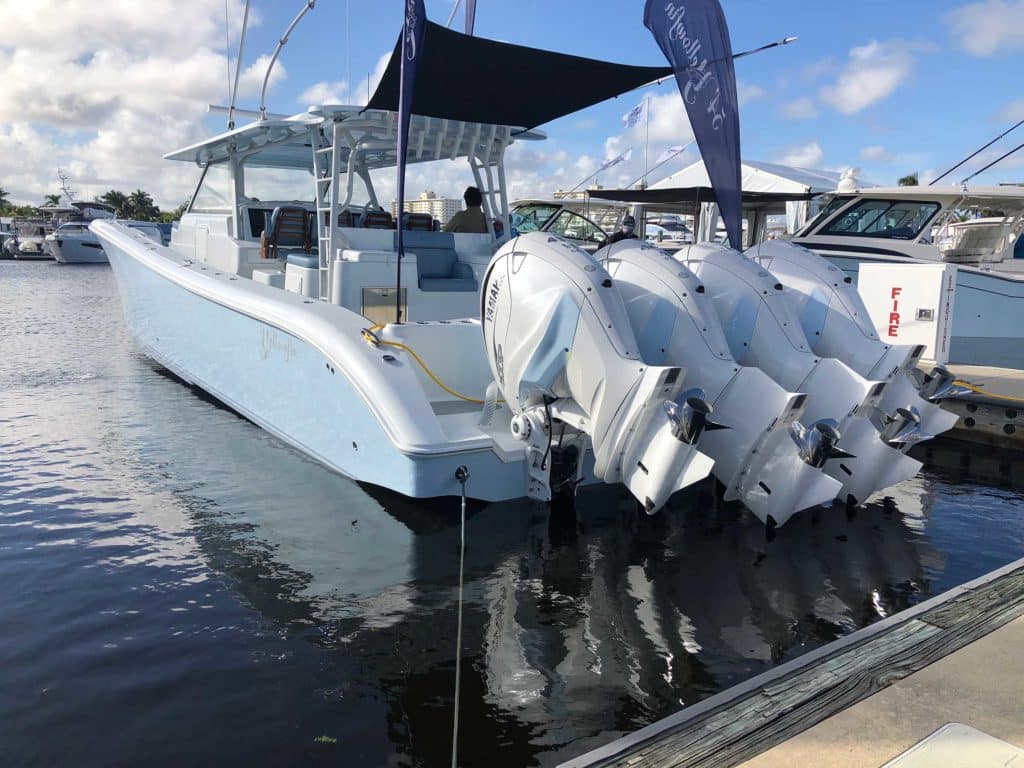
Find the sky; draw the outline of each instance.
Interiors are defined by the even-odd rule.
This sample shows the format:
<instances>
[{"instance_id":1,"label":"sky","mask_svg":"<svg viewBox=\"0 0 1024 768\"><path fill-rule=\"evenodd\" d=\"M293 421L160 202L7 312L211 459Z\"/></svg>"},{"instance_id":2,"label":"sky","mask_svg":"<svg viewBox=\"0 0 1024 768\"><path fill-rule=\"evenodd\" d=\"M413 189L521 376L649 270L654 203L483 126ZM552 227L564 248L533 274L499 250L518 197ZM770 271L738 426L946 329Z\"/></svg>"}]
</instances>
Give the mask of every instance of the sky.
<instances>
[{"instance_id":1,"label":"sky","mask_svg":"<svg viewBox=\"0 0 1024 768\"><path fill-rule=\"evenodd\" d=\"M886 185L911 172L926 181L1024 117L1024 94L1015 86L1024 67L1024 0L861 0L856 4L800 0L722 0L735 52L795 34L799 41L736 62L744 158L834 171L857 167L859 178ZM224 130L225 116L206 113L208 104L227 104L228 68L235 66L244 0L108 0L100 13L94 0L0 0L0 185L16 203L37 203L58 190L57 167L65 171L79 200L113 189L149 191L161 207L172 208L189 198L199 177L196 166L161 159L163 154ZM548 196L557 188L570 188L592 173L601 162L633 146L632 157L596 178L605 188L629 184L644 172L645 129L625 130L621 117L647 95L651 108L646 155L653 161L665 147L687 143L693 136L673 81L597 105L543 126L548 141L515 144L506 156L512 197ZM402 0L320 0L294 32L271 76L266 108L291 115L317 103L364 103L383 70L402 22ZM620 63L660 65L665 61L642 21L643 0L477 0L476 35ZM300 0L253 0L239 88L239 106L254 109L273 46L304 3ZM458 196L471 177L462 164L430 164L410 169L407 195L429 188L444 196ZM1024 150L975 180L979 183L1024 182ZM574 86L554 72L543 82L525 82L511 100ZM973 170L1024 140L1024 127L970 163ZM444 24L455 0L425 0L428 18ZM698 158L691 149L651 174L651 183ZM390 201L393 184L388 178L377 193ZM959 182L968 168L946 179ZM452 25L462 27L461 10Z\"/></svg>"}]
</instances>

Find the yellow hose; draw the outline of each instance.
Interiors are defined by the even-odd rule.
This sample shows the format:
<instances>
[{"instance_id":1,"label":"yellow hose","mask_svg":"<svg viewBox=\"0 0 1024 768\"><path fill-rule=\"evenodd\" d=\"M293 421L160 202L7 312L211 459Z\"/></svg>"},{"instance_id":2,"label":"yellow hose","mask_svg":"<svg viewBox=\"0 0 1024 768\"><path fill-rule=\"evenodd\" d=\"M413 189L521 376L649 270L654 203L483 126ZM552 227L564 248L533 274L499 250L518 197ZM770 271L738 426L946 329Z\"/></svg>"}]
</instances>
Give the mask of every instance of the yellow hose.
<instances>
[{"instance_id":1,"label":"yellow hose","mask_svg":"<svg viewBox=\"0 0 1024 768\"><path fill-rule=\"evenodd\" d=\"M386 346L400 349L408 353L434 382L444 391L457 399L476 404L484 404L484 400L463 395L449 387L441 381L413 349L403 343L381 339L375 332L383 328L380 323L369 328L362 330L361 334L364 340L375 346ZM498 399L499 403L504 401Z\"/></svg>"},{"instance_id":2,"label":"yellow hose","mask_svg":"<svg viewBox=\"0 0 1024 768\"><path fill-rule=\"evenodd\" d=\"M986 397L1024 405L1024 399L1018 398L1012 396L996 394L977 386L961 380L955 380L954 385L963 387L975 393L982 395Z\"/></svg>"}]
</instances>

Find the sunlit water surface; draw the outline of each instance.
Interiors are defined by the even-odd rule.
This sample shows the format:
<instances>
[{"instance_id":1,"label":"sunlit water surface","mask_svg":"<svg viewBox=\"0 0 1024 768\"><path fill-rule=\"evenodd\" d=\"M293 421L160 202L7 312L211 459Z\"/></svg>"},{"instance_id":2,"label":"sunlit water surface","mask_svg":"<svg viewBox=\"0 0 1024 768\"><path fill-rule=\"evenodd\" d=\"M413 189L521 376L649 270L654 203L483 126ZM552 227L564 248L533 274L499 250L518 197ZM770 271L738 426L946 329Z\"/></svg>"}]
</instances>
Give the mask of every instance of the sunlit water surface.
<instances>
[{"instance_id":1,"label":"sunlit water surface","mask_svg":"<svg viewBox=\"0 0 1024 768\"><path fill-rule=\"evenodd\" d=\"M136 352L127 336L110 268L6 261L0 272L0 765L445 765L450 756L458 564L456 500L420 505L336 476L165 374ZM468 532L462 691L461 765L552 765L1024 554L1021 465L987 450L970 453L949 444L932 448L928 470L851 515L838 508L798 515L769 543L761 526L741 509L717 502L708 484L681 494L665 512L647 518L622 491L595 488L580 495L574 509L519 502L472 508Z\"/></svg>"}]
</instances>

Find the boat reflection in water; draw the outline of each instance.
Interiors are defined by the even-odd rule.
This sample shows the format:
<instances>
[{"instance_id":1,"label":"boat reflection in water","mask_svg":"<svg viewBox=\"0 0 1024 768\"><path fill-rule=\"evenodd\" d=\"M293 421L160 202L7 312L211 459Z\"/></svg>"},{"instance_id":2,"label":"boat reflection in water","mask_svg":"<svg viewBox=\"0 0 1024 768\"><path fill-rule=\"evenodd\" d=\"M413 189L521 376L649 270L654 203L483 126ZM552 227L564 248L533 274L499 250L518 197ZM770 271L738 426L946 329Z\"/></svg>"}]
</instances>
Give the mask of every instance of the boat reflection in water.
<instances>
[{"instance_id":1,"label":"boat reflection in water","mask_svg":"<svg viewBox=\"0 0 1024 768\"><path fill-rule=\"evenodd\" d=\"M464 755L482 757L499 744L517 754L516 762L553 763L642 725L929 596L945 567L946 555L932 546L927 535L936 481L926 474L891 489L887 496L849 514L840 506L799 515L773 541L739 505L723 504L709 483L679 495L665 512L649 518L624 491L596 487L552 508L527 502L471 505L467 528L462 727ZM446 761L450 743L459 539L457 498L418 504L381 489L360 487L320 468L240 420L236 428L212 431L186 456L179 454L172 474L185 477L203 465L217 467L199 489L179 492L196 522L194 535L210 569L228 575L233 589L279 631L311 641L328 655L321 692L362 691L382 700L390 740L408 758L431 765Z\"/></svg>"}]
</instances>

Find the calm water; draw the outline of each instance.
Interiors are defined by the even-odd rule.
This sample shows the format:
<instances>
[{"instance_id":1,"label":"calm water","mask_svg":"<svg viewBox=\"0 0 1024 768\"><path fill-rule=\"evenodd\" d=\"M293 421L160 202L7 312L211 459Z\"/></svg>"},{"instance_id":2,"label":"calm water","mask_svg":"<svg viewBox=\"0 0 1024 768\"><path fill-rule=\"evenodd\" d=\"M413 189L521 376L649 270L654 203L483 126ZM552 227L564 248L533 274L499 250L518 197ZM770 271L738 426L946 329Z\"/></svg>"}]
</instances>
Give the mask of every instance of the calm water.
<instances>
[{"instance_id":1,"label":"calm water","mask_svg":"<svg viewBox=\"0 0 1024 768\"><path fill-rule=\"evenodd\" d=\"M0 275L0 765L446 765L449 758L458 560L455 500L424 506L360 486L322 469L247 422L158 371L129 343L110 268L3 261ZM850 517L839 508L797 516L769 543L753 517L717 501L706 486L681 495L670 510L648 519L621 492L588 490L570 510L516 502L475 508L468 524L462 765L551 765L1024 554L1020 464L946 445L932 448L931 469Z\"/></svg>"}]
</instances>

